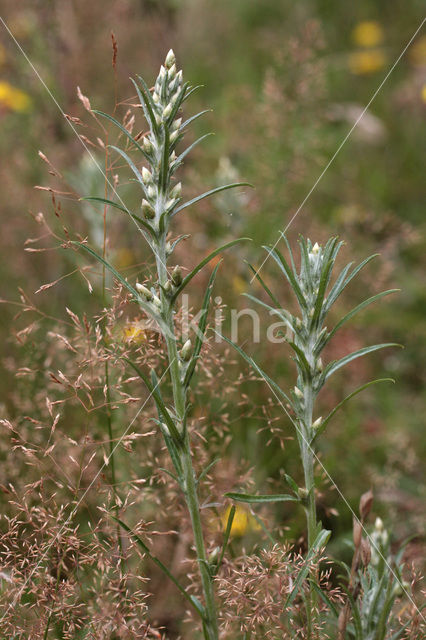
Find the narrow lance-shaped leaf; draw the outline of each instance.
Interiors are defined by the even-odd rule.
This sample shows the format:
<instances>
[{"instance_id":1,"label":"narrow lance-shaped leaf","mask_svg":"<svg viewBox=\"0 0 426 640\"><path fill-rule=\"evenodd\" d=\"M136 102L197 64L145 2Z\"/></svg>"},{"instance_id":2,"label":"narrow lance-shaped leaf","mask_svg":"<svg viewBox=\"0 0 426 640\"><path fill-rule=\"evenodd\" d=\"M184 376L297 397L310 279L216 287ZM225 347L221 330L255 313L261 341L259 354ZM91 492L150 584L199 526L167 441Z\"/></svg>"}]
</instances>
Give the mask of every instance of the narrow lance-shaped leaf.
<instances>
[{"instance_id":1,"label":"narrow lance-shaped leaf","mask_svg":"<svg viewBox=\"0 0 426 640\"><path fill-rule=\"evenodd\" d=\"M357 274L372 260L380 254L373 254L360 263L351 273L344 281L340 281L337 287L337 280L334 286L333 286L327 299L326 306L326 312L327 312L346 287Z\"/></svg>"},{"instance_id":2,"label":"narrow lance-shaped leaf","mask_svg":"<svg viewBox=\"0 0 426 640\"><path fill-rule=\"evenodd\" d=\"M125 523L120 519L112 515L110 517L114 519L130 536L142 550L167 576L175 585L186 599L202 618L204 619L205 615L205 609L195 596L190 595L169 570L154 554L152 554L148 547L138 535Z\"/></svg>"},{"instance_id":3,"label":"narrow lance-shaped leaf","mask_svg":"<svg viewBox=\"0 0 426 640\"><path fill-rule=\"evenodd\" d=\"M113 149L121 155L135 175L137 180L143 189L144 193L146 193L146 189L140 172L136 166L133 161L128 155L128 154L118 147L114 145L109 145L109 147Z\"/></svg>"},{"instance_id":4,"label":"narrow lance-shaped leaf","mask_svg":"<svg viewBox=\"0 0 426 640\"><path fill-rule=\"evenodd\" d=\"M314 313L311 322L311 326L314 327L318 325L323 307L323 303L326 289L330 276L333 265L333 260L329 260L322 272L316 300L314 309Z\"/></svg>"},{"instance_id":5,"label":"narrow lance-shaped leaf","mask_svg":"<svg viewBox=\"0 0 426 640\"><path fill-rule=\"evenodd\" d=\"M178 475L175 479L182 488L181 479L183 476L183 469L178 447L174 439L171 435L167 435L166 431L162 428L162 434L173 464ZM162 396L158 378L154 369L151 370L150 376L153 387L157 392L161 401L164 403ZM165 418L158 403L156 403L157 412L159 420L162 424L166 422Z\"/></svg>"},{"instance_id":6,"label":"narrow lance-shaped leaf","mask_svg":"<svg viewBox=\"0 0 426 640\"><path fill-rule=\"evenodd\" d=\"M347 364L353 360L373 352L384 348L395 347L401 347L401 345L394 343L382 343L384 344L379 344L368 347L366 347L351 353L337 361L332 362L328 364L325 368L321 380L323 384L333 373L335 373L339 369Z\"/></svg>"},{"instance_id":7,"label":"narrow lance-shaped leaf","mask_svg":"<svg viewBox=\"0 0 426 640\"><path fill-rule=\"evenodd\" d=\"M145 151L143 149L126 128L117 120L113 117L108 114L98 110L91 110L96 114L101 116L111 121L123 132L133 145L135 145L140 152L147 158Z\"/></svg>"},{"instance_id":8,"label":"narrow lance-shaped leaf","mask_svg":"<svg viewBox=\"0 0 426 640\"><path fill-rule=\"evenodd\" d=\"M195 141L176 158L175 163L178 166L180 166L184 159L192 150L192 149L208 137L209 137L214 134L212 133L207 133L202 136Z\"/></svg>"},{"instance_id":9,"label":"narrow lance-shaped leaf","mask_svg":"<svg viewBox=\"0 0 426 640\"><path fill-rule=\"evenodd\" d=\"M285 502L287 501L298 502L301 500L293 495L287 494L279 494L261 495L229 492L224 495L228 498L238 502L249 503L264 503Z\"/></svg>"},{"instance_id":10,"label":"narrow lance-shaped leaf","mask_svg":"<svg viewBox=\"0 0 426 640\"><path fill-rule=\"evenodd\" d=\"M392 289L380 293L373 296L367 299L358 305L344 316L336 325L332 330L328 336L327 341L331 339L340 328L354 316L363 309L374 302L383 297L399 291L398 289Z\"/></svg>"},{"instance_id":11,"label":"narrow lance-shaped leaf","mask_svg":"<svg viewBox=\"0 0 426 640\"><path fill-rule=\"evenodd\" d=\"M291 266L295 277L297 277L297 272L293 254L290 244L286 236L282 231L281 234L280 234L284 241L286 245L287 249L289 253Z\"/></svg>"},{"instance_id":12,"label":"narrow lance-shaped leaf","mask_svg":"<svg viewBox=\"0 0 426 640\"><path fill-rule=\"evenodd\" d=\"M197 265L182 281L182 282L176 290L171 298L171 305L175 301L179 294L183 291L186 286L199 271L209 262L223 251L241 242L251 240L248 238L240 238L223 245L212 252Z\"/></svg>"},{"instance_id":13,"label":"narrow lance-shaped leaf","mask_svg":"<svg viewBox=\"0 0 426 640\"><path fill-rule=\"evenodd\" d=\"M178 431L174 422L168 411L156 386L153 385L149 379L137 365L125 356L123 359L131 366L143 381L154 399L172 436L177 442L181 442L181 436Z\"/></svg>"},{"instance_id":14,"label":"narrow lance-shaped leaf","mask_svg":"<svg viewBox=\"0 0 426 640\"><path fill-rule=\"evenodd\" d=\"M327 426L332 417L352 398L367 388L375 384L386 382L390 382L394 383L395 381L390 378L384 378L371 381L361 386L349 394L339 403L336 406L321 423L321 425L315 430L315 434L311 442L313 444L323 432Z\"/></svg>"},{"instance_id":15,"label":"narrow lance-shaped leaf","mask_svg":"<svg viewBox=\"0 0 426 640\"><path fill-rule=\"evenodd\" d=\"M202 116L207 113L212 112L212 109L207 109L200 112L189 118L180 126L180 130L182 131L183 130L193 122Z\"/></svg>"},{"instance_id":16,"label":"narrow lance-shaped leaf","mask_svg":"<svg viewBox=\"0 0 426 640\"><path fill-rule=\"evenodd\" d=\"M209 307L214 283L220 263L220 261L215 267L210 277L204 297L201 312L201 317L197 329L197 333L192 358L185 375L184 386L188 387L192 378L203 343L208 319L208 311Z\"/></svg>"},{"instance_id":17,"label":"narrow lance-shaped leaf","mask_svg":"<svg viewBox=\"0 0 426 640\"><path fill-rule=\"evenodd\" d=\"M235 506L233 505L230 510L227 521L221 552L217 561L216 567L214 572L215 576L219 570L222 563L225 552L228 545L229 540L232 528L232 526L236 510Z\"/></svg>"},{"instance_id":18,"label":"narrow lance-shaped leaf","mask_svg":"<svg viewBox=\"0 0 426 640\"><path fill-rule=\"evenodd\" d=\"M285 259L279 251L275 249L269 249L265 245L263 248L267 251L270 256L274 259L289 282L296 296L300 306L304 310L306 307L306 301L295 276L293 272L288 264Z\"/></svg>"},{"instance_id":19,"label":"narrow lance-shaped leaf","mask_svg":"<svg viewBox=\"0 0 426 640\"><path fill-rule=\"evenodd\" d=\"M254 277L258 280L262 287L275 305L276 307L280 310L281 306L278 300L271 291L262 278L254 266L253 266L247 262L246 263L254 275Z\"/></svg>"},{"instance_id":20,"label":"narrow lance-shaped leaf","mask_svg":"<svg viewBox=\"0 0 426 640\"><path fill-rule=\"evenodd\" d=\"M172 215L175 215L186 208L210 196L225 190L237 187L248 186L252 187L251 183L243 182L237 182L239 183L234 183L218 187L208 191L198 196L183 204L176 209L175 210Z\"/></svg>"},{"instance_id":21,"label":"narrow lance-shaped leaf","mask_svg":"<svg viewBox=\"0 0 426 640\"><path fill-rule=\"evenodd\" d=\"M114 267L87 245L83 243L76 241L71 241L71 244L75 245L83 249L89 254L95 258L109 270L120 283L131 293L132 293L135 299L139 301L139 294L128 282Z\"/></svg>"},{"instance_id":22,"label":"narrow lance-shaped leaf","mask_svg":"<svg viewBox=\"0 0 426 640\"><path fill-rule=\"evenodd\" d=\"M294 328L292 323L290 314L285 310L279 307L275 309L266 303L248 293L242 294L249 299L267 309L271 315L275 315L279 317L288 328L294 333Z\"/></svg>"},{"instance_id":23,"label":"narrow lance-shaped leaf","mask_svg":"<svg viewBox=\"0 0 426 640\"><path fill-rule=\"evenodd\" d=\"M135 214L125 207L114 201L100 197L92 196L81 197L80 200L85 201L90 201L102 203L115 208L127 214L134 220L144 227L148 232L152 234L153 230L151 226L144 220Z\"/></svg>"},{"instance_id":24,"label":"narrow lance-shaped leaf","mask_svg":"<svg viewBox=\"0 0 426 640\"><path fill-rule=\"evenodd\" d=\"M146 119L151 128L155 135L158 135L159 128L155 118L154 111L154 104L149 90L145 82L142 77L138 76L139 81L142 84L143 90L141 91L136 82L131 78L130 79L134 85L136 89L138 97Z\"/></svg>"},{"instance_id":25,"label":"narrow lance-shaped leaf","mask_svg":"<svg viewBox=\"0 0 426 640\"><path fill-rule=\"evenodd\" d=\"M167 328L162 320L160 316L154 315L151 308L140 298L139 294L117 270L109 263L92 249L85 244L77 241L71 241L71 244L78 246L94 257L109 270L118 281L133 295L135 300L139 305L149 316L155 320L163 332L167 331Z\"/></svg>"},{"instance_id":26,"label":"narrow lance-shaped leaf","mask_svg":"<svg viewBox=\"0 0 426 640\"><path fill-rule=\"evenodd\" d=\"M237 345L232 341L226 337L216 332L221 337L237 351L248 363L264 380L276 394L285 400L285 402L291 405L291 401L285 392L279 387L277 383L273 380L258 366L256 362Z\"/></svg>"}]
</instances>

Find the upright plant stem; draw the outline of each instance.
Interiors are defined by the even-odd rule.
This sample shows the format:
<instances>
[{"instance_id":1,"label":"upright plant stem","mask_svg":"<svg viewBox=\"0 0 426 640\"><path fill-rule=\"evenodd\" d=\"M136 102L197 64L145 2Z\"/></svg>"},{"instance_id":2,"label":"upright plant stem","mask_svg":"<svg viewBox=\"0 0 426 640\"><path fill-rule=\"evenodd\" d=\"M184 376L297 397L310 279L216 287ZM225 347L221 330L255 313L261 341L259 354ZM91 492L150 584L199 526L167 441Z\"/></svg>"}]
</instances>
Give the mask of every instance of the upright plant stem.
<instances>
[{"instance_id":1,"label":"upright plant stem","mask_svg":"<svg viewBox=\"0 0 426 640\"><path fill-rule=\"evenodd\" d=\"M195 475L192 463L190 438L186 428L186 391L181 379L177 346L173 317L173 313L166 296L162 292L161 300L167 321L166 340L173 393L174 406L179 430L184 436L180 451L180 456L183 473L182 482L185 498L191 521L198 564L204 597L205 610L204 633L206 640L218 640L217 616L212 578L206 552L202 527ZM165 238L161 238L157 246L156 261L158 277L158 281L163 287L167 280Z\"/></svg>"}]
</instances>

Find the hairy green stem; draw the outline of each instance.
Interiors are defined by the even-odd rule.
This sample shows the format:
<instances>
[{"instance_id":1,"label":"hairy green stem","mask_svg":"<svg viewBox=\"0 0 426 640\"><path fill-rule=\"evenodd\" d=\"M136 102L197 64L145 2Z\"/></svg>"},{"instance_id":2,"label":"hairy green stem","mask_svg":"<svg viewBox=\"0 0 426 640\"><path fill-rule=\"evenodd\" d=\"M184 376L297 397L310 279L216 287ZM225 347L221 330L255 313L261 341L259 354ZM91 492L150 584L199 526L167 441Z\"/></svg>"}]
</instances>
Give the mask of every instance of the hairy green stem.
<instances>
[{"instance_id":1,"label":"hairy green stem","mask_svg":"<svg viewBox=\"0 0 426 640\"><path fill-rule=\"evenodd\" d=\"M182 484L184 488L184 494L191 521L197 558L204 597L205 615L203 627L206 640L218 640L218 631L217 616L212 578L207 557L203 534L195 475L192 461L190 439L186 427L186 391L181 380L179 361L173 316L173 311L165 294L161 292L162 307L166 321L167 330L165 338L167 347L173 393L173 398L178 430L183 436L180 457L183 471ZM161 237L157 246L156 261L159 284L164 285L167 279L165 239Z\"/></svg>"}]
</instances>

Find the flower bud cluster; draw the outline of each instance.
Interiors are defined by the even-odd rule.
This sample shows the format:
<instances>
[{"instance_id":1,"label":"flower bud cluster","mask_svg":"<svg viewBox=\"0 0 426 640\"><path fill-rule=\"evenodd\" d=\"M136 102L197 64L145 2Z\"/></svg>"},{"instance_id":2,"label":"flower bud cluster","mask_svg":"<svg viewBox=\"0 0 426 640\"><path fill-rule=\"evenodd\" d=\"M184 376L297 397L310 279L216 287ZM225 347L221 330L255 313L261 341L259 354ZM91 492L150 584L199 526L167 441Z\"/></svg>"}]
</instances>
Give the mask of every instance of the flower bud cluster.
<instances>
[{"instance_id":1,"label":"flower bud cluster","mask_svg":"<svg viewBox=\"0 0 426 640\"><path fill-rule=\"evenodd\" d=\"M146 197L142 201L142 212L145 219L155 227L163 213L171 213L181 198L182 189L181 182L171 187L170 182L171 176L178 166L177 158L174 148L179 139L182 120L181 116L176 118L183 89L183 78L182 71L177 71L174 52L170 49L155 82L151 104L155 123L150 133L143 138L142 147L151 166L151 171L144 166L142 170L142 180ZM164 169L164 154L166 141L168 137L168 151L167 170ZM161 166L167 174L160 185Z\"/></svg>"}]
</instances>

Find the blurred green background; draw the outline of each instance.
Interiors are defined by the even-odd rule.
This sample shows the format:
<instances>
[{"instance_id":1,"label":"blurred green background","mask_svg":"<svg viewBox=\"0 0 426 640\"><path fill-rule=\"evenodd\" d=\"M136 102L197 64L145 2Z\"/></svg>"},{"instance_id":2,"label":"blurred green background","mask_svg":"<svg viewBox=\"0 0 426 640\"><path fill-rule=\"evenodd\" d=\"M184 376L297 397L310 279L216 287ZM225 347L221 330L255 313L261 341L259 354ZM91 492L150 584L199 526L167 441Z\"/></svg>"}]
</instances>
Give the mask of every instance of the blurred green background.
<instances>
[{"instance_id":1,"label":"blurred green background","mask_svg":"<svg viewBox=\"0 0 426 640\"><path fill-rule=\"evenodd\" d=\"M399 342L405 349L375 355L350 367L322 399L325 411L355 387L374 377L394 377L397 384L379 386L354 399L331 425L320 446L322 462L354 509L361 493L372 487L375 494L375 513L381 515L399 540L414 533L420 542L424 535L421 506L424 501L425 345L426 329L424 181L426 89L426 33L420 30L323 177L311 191L326 166L421 23L425 6L420 0L343 2L332 0L293 2L282 0L94 0L17 2L2 0L2 17L65 113L90 125L76 128L90 139L97 134L77 95L77 85L95 108L111 113L115 99L133 101L129 75L142 74L150 83L170 46L190 83L205 85L188 104L189 115L209 106L214 110L195 124L196 134L211 130L217 134L194 152L182 172L182 182L194 195L233 175L253 183L255 190L216 198L189 212L176 232L191 232L199 255L237 235L250 236L255 242L227 257L216 287L226 306L246 306L240 294L254 289L244 259L259 266L265 257L260 245L274 242L297 211L287 235L293 244L301 232L319 242L336 233L346 242L342 259L360 261L373 252L381 254L341 300L339 316L360 300L383 289L400 288L401 292L361 314L336 340L329 357L375 342ZM24 252L24 242L41 234L33 218L42 210L48 223L62 235L63 220L56 219L48 192L34 189L34 185L49 186L48 165L37 155L40 149L65 179L64 196L59 199L67 227L87 235L93 247L100 244L101 216L94 220L74 195L102 194L103 181L56 104L6 30L0 24L1 222L0 298L19 303L20 286L49 317L64 318L66 305L78 314L96 314L103 305L98 295L90 295L83 280L76 275L65 278L59 287L34 294L41 285L71 273L75 256L60 251ZM232 353L225 357L225 372L212 390L198 398L209 425L227 419L226 457L229 465L245 460L263 493L280 485L283 470L301 479L295 443L290 439L291 426L261 383L249 380L246 367ZM17 370L32 360L40 372L46 364L43 338L50 326L48 318L41 320L32 341L20 340L18 332L24 325L14 304L1 305L1 411L11 419L36 409L23 405ZM344 554L343 540L351 530L351 513L319 470L320 506L323 523L333 528L335 552ZM266 343L249 345L249 322L239 338L249 352L285 388L294 384L294 372L287 349ZM110 238L109 249L119 267L143 262L149 256L129 225L121 224ZM289 290L269 260L261 272L285 306L291 305ZM276 513L278 524L287 526L292 539L303 532L303 517L287 506ZM119 46L116 71L112 69L111 29ZM127 471L125 452L120 452L120 479L125 479ZM41 372L26 397L44 386ZM78 410L74 410L70 430L79 433ZM180 253L182 261L189 266L198 256ZM236 387L234 383L242 368L245 376ZM126 199L132 203L132 189L125 188ZM123 117L127 107L121 106L115 115ZM2 456L11 459L3 444Z\"/></svg>"}]
</instances>

